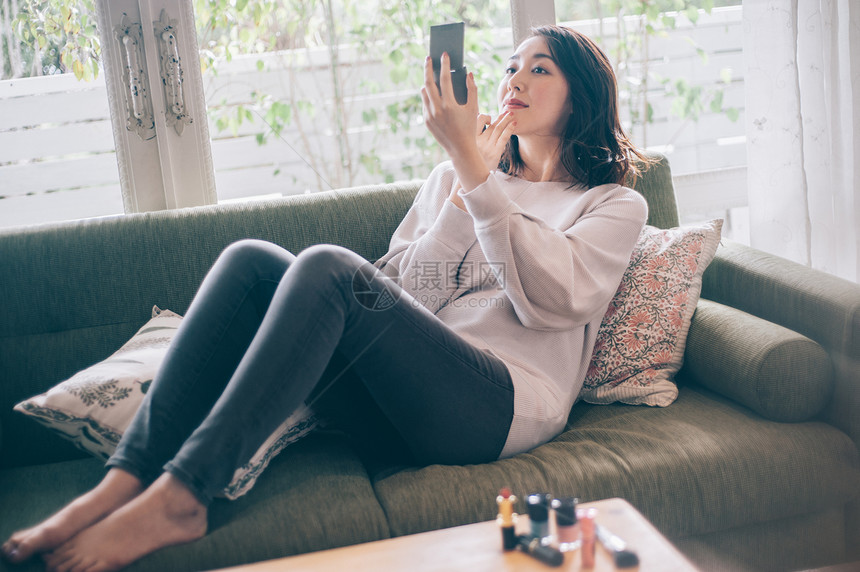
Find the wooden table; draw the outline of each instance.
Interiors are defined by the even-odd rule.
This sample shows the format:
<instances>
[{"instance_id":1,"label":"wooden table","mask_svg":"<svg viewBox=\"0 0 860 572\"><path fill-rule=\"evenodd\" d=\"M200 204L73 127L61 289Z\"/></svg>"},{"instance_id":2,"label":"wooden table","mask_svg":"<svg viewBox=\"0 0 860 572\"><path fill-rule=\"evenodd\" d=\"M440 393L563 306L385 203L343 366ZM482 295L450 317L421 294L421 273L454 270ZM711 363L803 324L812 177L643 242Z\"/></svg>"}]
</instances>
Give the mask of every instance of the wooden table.
<instances>
[{"instance_id":1,"label":"wooden table","mask_svg":"<svg viewBox=\"0 0 860 572\"><path fill-rule=\"evenodd\" d=\"M556 568L550 567L519 551L504 552L501 547L501 533L495 521L478 523L299 555L226 569L220 572L342 572L346 571L391 572L461 571L468 572L520 572L557 570L567 572L582 571L579 550L566 553L564 565ZM626 541L629 548L639 555L640 567L623 569L632 572L689 572L698 570L673 546L631 505L623 499L615 498L579 505L585 508L592 507L598 509L596 521ZM609 554L597 542L595 572L616 571ZM525 533L529 527L527 517L520 516L517 525L518 533Z\"/></svg>"}]
</instances>

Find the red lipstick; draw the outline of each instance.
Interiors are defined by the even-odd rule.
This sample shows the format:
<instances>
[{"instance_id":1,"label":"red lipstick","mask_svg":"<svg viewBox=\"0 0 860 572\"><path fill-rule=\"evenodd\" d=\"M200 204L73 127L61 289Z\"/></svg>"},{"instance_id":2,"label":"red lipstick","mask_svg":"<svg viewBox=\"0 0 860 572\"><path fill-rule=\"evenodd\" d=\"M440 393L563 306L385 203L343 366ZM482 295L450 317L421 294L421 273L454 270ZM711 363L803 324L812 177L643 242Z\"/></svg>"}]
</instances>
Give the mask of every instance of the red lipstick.
<instances>
[{"instance_id":1,"label":"red lipstick","mask_svg":"<svg viewBox=\"0 0 860 572\"><path fill-rule=\"evenodd\" d=\"M515 98L510 98L505 103L505 107L512 110L523 109L530 107L520 100Z\"/></svg>"}]
</instances>

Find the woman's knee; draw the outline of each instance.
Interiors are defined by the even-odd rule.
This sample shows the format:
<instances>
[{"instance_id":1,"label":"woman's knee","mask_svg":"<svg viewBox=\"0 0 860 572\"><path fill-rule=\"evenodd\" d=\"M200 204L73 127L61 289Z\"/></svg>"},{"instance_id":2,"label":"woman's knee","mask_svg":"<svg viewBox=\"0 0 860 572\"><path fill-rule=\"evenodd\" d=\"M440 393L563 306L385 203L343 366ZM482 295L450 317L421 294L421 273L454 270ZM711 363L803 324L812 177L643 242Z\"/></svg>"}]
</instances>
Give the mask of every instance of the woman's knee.
<instances>
[{"instance_id":1,"label":"woman's knee","mask_svg":"<svg viewBox=\"0 0 860 572\"><path fill-rule=\"evenodd\" d=\"M257 273L266 274L272 271L283 273L295 257L288 251L275 244L266 241L255 239L243 239L232 243L224 249L216 262L217 265L230 268L232 271Z\"/></svg>"},{"instance_id":2,"label":"woman's knee","mask_svg":"<svg viewBox=\"0 0 860 572\"><path fill-rule=\"evenodd\" d=\"M255 258L262 253L267 251L270 247L274 245L265 241L256 239L242 239L228 245L222 252L220 256L221 259L238 260L245 260L249 258Z\"/></svg>"},{"instance_id":3,"label":"woman's knee","mask_svg":"<svg viewBox=\"0 0 860 572\"><path fill-rule=\"evenodd\" d=\"M313 273L339 276L344 275L352 276L361 266L371 264L354 252L344 247L333 244L315 244L304 249L297 255L297 261L304 271L309 271Z\"/></svg>"}]
</instances>

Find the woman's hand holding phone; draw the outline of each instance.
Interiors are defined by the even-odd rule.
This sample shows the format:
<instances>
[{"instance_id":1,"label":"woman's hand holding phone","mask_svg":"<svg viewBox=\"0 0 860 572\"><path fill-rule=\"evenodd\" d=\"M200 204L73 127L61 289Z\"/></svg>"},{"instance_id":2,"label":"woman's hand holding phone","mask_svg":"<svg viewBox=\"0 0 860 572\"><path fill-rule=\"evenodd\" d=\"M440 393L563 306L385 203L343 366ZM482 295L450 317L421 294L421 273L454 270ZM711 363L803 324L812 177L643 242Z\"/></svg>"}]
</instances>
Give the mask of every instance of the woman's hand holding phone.
<instances>
[{"instance_id":1,"label":"woman's hand holding phone","mask_svg":"<svg viewBox=\"0 0 860 572\"><path fill-rule=\"evenodd\" d=\"M425 59L424 82L421 91L424 108L423 112L425 124L435 138L451 158L463 189L468 192L484 182L490 174L477 143L476 132L478 128L477 86L471 72L467 78L467 102L463 105L458 104L455 97L450 75L450 61L446 54L442 54L440 70L440 87L436 86L431 57Z\"/></svg>"},{"instance_id":2,"label":"woman's hand holding phone","mask_svg":"<svg viewBox=\"0 0 860 572\"><path fill-rule=\"evenodd\" d=\"M466 104L461 105L457 102L454 94L450 71L450 60L446 52L441 59L439 89L435 82L431 58L428 56L425 62L425 83L421 91L424 107L424 119L427 127L440 144L450 155L468 146L470 139L474 140L474 133L477 120L477 88L473 75L469 73L466 80L468 98Z\"/></svg>"}]
</instances>

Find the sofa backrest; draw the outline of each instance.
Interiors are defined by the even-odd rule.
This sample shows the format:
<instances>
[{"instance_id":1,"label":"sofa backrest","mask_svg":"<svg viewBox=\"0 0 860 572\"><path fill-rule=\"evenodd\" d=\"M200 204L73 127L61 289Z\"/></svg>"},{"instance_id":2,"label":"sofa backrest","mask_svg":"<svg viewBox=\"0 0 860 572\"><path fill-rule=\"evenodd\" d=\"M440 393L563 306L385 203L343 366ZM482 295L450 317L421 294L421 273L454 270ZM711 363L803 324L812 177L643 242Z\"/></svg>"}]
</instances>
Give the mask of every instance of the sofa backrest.
<instances>
[{"instance_id":1,"label":"sofa backrest","mask_svg":"<svg viewBox=\"0 0 860 572\"><path fill-rule=\"evenodd\" d=\"M341 244L372 260L386 253L390 237L412 202L420 184L412 183L293 196L278 200L147 213L0 231L0 381L0 467L36 464L81 456L72 446L12 409L17 402L44 391L82 369L109 356L150 318L153 304L184 314L199 284L219 253L230 243L243 238L257 238L274 242L296 252L314 243L327 242Z\"/></svg>"},{"instance_id":2,"label":"sofa backrest","mask_svg":"<svg viewBox=\"0 0 860 572\"><path fill-rule=\"evenodd\" d=\"M649 208L649 214L647 224L660 228L672 228L679 225L679 218L677 205L669 162L663 155L651 154L656 162L646 171L640 179L628 182L628 185L634 188L646 198Z\"/></svg>"},{"instance_id":3,"label":"sofa backrest","mask_svg":"<svg viewBox=\"0 0 860 572\"><path fill-rule=\"evenodd\" d=\"M420 182L337 190L273 200L120 216L0 231L0 300L4 301L0 317L0 468L64 460L81 456L72 446L11 409L20 400L45 391L73 374L109 356L150 318L152 305L184 314L199 284L219 253L230 243L247 237L271 241L296 253L309 245L322 242L344 245L372 261L386 253L390 237L412 203ZM647 172L636 186L647 198L651 209L649 223L659 226L677 225L677 215L668 164L664 161Z\"/></svg>"}]
</instances>

